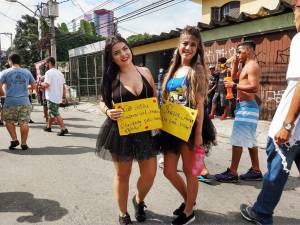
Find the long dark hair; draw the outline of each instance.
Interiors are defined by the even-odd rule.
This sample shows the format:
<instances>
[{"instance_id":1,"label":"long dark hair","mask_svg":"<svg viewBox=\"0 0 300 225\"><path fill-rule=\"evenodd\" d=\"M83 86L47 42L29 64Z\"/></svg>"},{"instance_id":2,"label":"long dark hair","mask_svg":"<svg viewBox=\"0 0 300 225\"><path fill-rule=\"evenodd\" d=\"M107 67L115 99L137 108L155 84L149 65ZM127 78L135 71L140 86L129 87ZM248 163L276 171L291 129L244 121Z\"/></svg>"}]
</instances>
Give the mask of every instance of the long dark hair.
<instances>
[{"instance_id":1,"label":"long dark hair","mask_svg":"<svg viewBox=\"0 0 300 225\"><path fill-rule=\"evenodd\" d=\"M200 32L199 28L192 26L186 26L181 32L180 38L185 34L190 35L196 38L198 42L197 52L191 60L190 65L192 69L188 73L187 77L189 84L189 99L193 106L196 106L196 96L198 92L205 98L207 97L208 87L208 69L206 68L206 64L204 58L204 49ZM164 80L163 89L163 96L164 100L167 100L168 94L166 89L166 85L169 79L171 79L176 71L180 67L181 61L181 57L177 48L174 53L169 69ZM179 44L180 46L180 39Z\"/></svg>"},{"instance_id":2,"label":"long dark hair","mask_svg":"<svg viewBox=\"0 0 300 225\"><path fill-rule=\"evenodd\" d=\"M120 42L125 43L129 48L129 46L126 40L119 35L115 35L117 36L112 36L106 39L105 49L104 50L104 71L101 86L101 95L103 100L105 104L108 108L113 108L112 99L112 87L115 81L120 70L119 66L113 61L112 54L112 49L114 45ZM132 54L132 50L130 49L130 50Z\"/></svg>"}]
</instances>

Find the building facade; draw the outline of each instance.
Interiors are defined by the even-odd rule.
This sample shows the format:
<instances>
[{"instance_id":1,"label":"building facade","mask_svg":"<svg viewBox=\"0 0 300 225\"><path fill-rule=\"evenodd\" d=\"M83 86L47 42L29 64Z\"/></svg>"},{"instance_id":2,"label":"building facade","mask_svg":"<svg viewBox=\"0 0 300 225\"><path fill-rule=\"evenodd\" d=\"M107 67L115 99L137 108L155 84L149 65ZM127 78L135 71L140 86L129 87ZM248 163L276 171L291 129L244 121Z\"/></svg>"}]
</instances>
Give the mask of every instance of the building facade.
<instances>
[{"instance_id":1,"label":"building facade","mask_svg":"<svg viewBox=\"0 0 300 225\"><path fill-rule=\"evenodd\" d=\"M101 10L95 10L94 13L94 19L96 31L97 34L102 36L105 37L111 36L114 32L114 15L113 11L108 10L104 9L99 9Z\"/></svg>"},{"instance_id":2,"label":"building facade","mask_svg":"<svg viewBox=\"0 0 300 225\"><path fill-rule=\"evenodd\" d=\"M280 0L242 0L238 1L220 0L192 0L195 2L202 4L202 18L201 22L208 24L209 24L211 20L222 20L226 15L234 17L238 17L241 12L243 12L249 14L253 14L257 13L260 9L262 7L272 10L276 8Z\"/></svg>"},{"instance_id":3,"label":"building facade","mask_svg":"<svg viewBox=\"0 0 300 225\"><path fill-rule=\"evenodd\" d=\"M263 101L261 107L261 119L271 120L282 96L283 91L286 87L286 82L285 78L289 57L289 48L291 40L296 32L292 10L292 6L288 0L273 0L278 4L273 8L269 9L263 6L259 7L256 6L257 12L253 14L242 12L237 16L231 16L227 15L220 20L212 20L208 23L198 23L199 29L200 27L205 49L205 57L207 64L216 64L219 57L231 57L234 53L236 46L241 42L247 40L253 40L256 44L256 58L261 67L262 73L260 84L259 95ZM134 54L134 58L137 65L143 64L149 68L154 76L154 80L157 81L158 72L160 68L167 69L173 54L174 50L177 46L181 29L176 29L169 32L153 36L149 39L137 42L131 45ZM240 6L247 4L261 3L261 0L246 0L240 2ZM231 1L218 0L219 7ZM80 69L72 69L78 74ZM83 57L79 55L77 58ZM204 4L203 8L207 7ZM210 6L215 8L215 5ZM265 3L270 1L266 0ZM203 0L203 3L207 1ZM214 2L210 0L208 2Z\"/></svg>"}]
</instances>

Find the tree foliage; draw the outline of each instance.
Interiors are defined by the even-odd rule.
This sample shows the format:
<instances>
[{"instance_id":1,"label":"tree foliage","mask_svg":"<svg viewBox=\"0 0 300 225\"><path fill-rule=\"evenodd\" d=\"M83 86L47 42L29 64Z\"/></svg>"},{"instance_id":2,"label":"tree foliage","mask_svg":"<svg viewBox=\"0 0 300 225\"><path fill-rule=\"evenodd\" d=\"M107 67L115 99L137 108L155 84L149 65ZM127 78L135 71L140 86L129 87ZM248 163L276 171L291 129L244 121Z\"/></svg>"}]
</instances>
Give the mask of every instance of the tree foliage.
<instances>
[{"instance_id":1,"label":"tree foliage","mask_svg":"<svg viewBox=\"0 0 300 225\"><path fill-rule=\"evenodd\" d=\"M66 23L62 23L59 25L58 23L58 28L60 32L67 33L69 33L68 27L67 27Z\"/></svg>"},{"instance_id":2,"label":"tree foliage","mask_svg":"<svg viewBox=\"0 0 300 225\"><path fill-rule=\"evenodd\" d=\"M49 25L47 23L44 19L41 19L42 40L38 40L38 23L37 19L28 15L24 15L21 20L17 22L16 35L14 41L14 46L12 50L13 51L21 55L24 65L29 68L36 62L40 61L40 53L42 49L44 52L43 57L48 57L50 50L50 40L51 38ZM94 23L85 22L81 22L82 26L78 31L74 32L69 32L67 25L64 23L60 24L55 30L57 57L58 61L69 61L68 50L89 44L105 39L96 35Z\"/></svg>"},{"instance_id":3,"label":"tree foliage","mask_svg":"<svg viewBox=\"0 0 300 225\"><path fill-rule=\"evenodd\" d=\"M91 23L87 21L82 19L81 21L80 19L80 25L79 30L82 34L86 34L87 35L93 36L93 29Z\"/></svg>"},{"instance_id":4,"label":"tree foliage","mask_svg":"<svg viewBox=\"0 0 300 225\"><path fill-rule=\"evenodd\" d=\"M17 22L16 29L16 33L14 41L14 46L12 50L17 53L21 56L23 61L22 62L26 67L30 67L36 62L40 60L40 51L37 44L38 44L38 23L37 19L28 15L23 15L19 21Z\"/></svg>"},{"instance_id":5,"label":"tree foliage","mask_svg":"<svg viewBox=\"0 0 300 225\"><path fill-rule=\"evenodd\" d=\"M100 36L91 35L83 34L79 31L70 33L63 33L59 31L58 31L56 37L57 35L57 42L56 40L57 46L57 57L58 61L68 61L68 50L79 47L99 41L104 40L104 38Z\"/></svg>"},{"instance_id":6,"label":"tree foliage","mask_svg":"<svg viewBox=\"0 0 300 225\"><path fill-rule=\"evenodd\" d=\"M145 34L130 35L132 36L127 37L127 40L129 44L135 43L135 42L144 40L148 39L152 37L152 35L147 33L143 33Z\"/></svg>"},{"instance_id":7,"label":"tree foliage","mask_svg":"<svg viewBox=\"0 0 300 225\"><path fill-rule=\"evenodd\" d=\"M95 24L94 22L90 22L90 25L92 30L92 34L93 36L97 36Z\"/></svg>"}]
</instances>

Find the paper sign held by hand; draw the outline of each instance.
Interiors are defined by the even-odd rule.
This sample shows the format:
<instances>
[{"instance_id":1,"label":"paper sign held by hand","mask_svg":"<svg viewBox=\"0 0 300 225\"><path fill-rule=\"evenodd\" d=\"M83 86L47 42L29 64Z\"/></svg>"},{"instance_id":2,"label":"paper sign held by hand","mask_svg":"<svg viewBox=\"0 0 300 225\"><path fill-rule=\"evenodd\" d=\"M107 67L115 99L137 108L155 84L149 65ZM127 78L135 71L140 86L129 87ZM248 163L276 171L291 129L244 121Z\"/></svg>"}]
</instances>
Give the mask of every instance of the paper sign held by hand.
<instances>
[{"instance_id":1,"label":"paper sign held by hand","mask_svg":"<svg viewBox=\"0 0 300 225\"><path fill-rule=\"evenodd\" d=\"M179 104L177 104L167 101L162 105L161 110L162 126L162 130L175 136L187 142L190 136L192 129L193 126L197 116L197 110L192 109Z\"/></svg>"},{"instance_id":2,"label":"paper sign held by hand","mask_svg":"<svg viewBox=\"0 0 300 225\"><path fill-rule=\"evenodd\" d=\"M138 100L114 104L115 109L122 109L123 111L122 117L118 119L117 124L118 122L119 133L121 136L126 135L133 133L137 133L149 130L158 129L162 128L162 123L160 115L160 111L158 107L158 102L155 97L149 98Z\"/></svg>"}]
</instances>

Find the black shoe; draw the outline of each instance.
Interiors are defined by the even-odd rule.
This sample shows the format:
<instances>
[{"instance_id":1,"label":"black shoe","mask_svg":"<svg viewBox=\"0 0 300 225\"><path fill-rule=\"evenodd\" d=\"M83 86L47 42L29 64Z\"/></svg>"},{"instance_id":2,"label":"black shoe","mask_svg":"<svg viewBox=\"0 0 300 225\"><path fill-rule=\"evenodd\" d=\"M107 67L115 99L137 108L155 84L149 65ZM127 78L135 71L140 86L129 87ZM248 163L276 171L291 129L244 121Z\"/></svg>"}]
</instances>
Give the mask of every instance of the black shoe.
<instances>
[{"instance_id":1,"label":"black shoe","mask_svg":"<svg viewBox=\"0 0 300 225\"><path fill-rule=\"evenodd\" d=\"M183 203L178 207L180 208L177 208L174 212L173 210L173 215L178 216L183 213L183 212L185 208L185 203Z\"/></svg>"},{"instance_id":2,"label":"black shoe","mask_svg":"<svg viewBox=\"0 0 300 225\"><path fill-rule=\"evenodd\" d=\"M64 136L64 135L69 133L68 130L69 129L64 128L66 129L62 129L59 133L56 134L59 136Z\"/></svg>"},{"instance_id":3,"label":"black shoe","mask_svg":"<svg viewBox=\"0 0 300 225\"><path fill-rule=\"evenodd\" d=\"M20 144L18 140L15 140L10 142L11 143L9 147L10 150L15 150L15 147L19 145Z\"/></svg>"},{"instance_id":4,"label":"black shoe","mask_svg":"<svg viewBox=\"0 0 300 225\"><path fill-rule=\"evenodd\" d=\"M127 213L126 212L125 216L121 217L120 215L119 218L119 224L121 225L125 225L132 224L132 222L129 214Z\"/></svg>"},{"instance_id":5,"label":"black shoe","mask_svg":"<svg viewBox=\"0 0 300 225\"><path fill-rule=\"evenodd\" d=\"M179 207L180 208L177 208L174 212L173 210L173 215L178 216L183 213L184 210L186 205L184 204L186 203L182 203ZM197 203L194 203L194 207L196 204Z\"/></svg>"},{"instance_id":6,"label":"black shoe","mask_svg":"<svg viewBox=\"0 0 300 225\"><path fill-rule=\"evenodd\" d=\"M21 143L21 149L24 150L28 150L28 148L29 148L27 144L22 145Z\"/></svg>"},{"instance_id":7,"label":"black shoe","mask_svg":"<svg viewBox=\"0 0 300 225\"><path fill-rule=\"evenodd\" d=\"M185 213L182 213L172 221L172 225L184 225L189 224L195 220L194 210L191 215L187 217Z\"/></svg>"},{"instance_id":8,"label":"black shoe","mask_svg":"<svg viewBox=\"0 0 300 225\"><path fill-rule=\"evenodd\" d=\"M136 196L135 194L132 200L135 211L135 217L138 222L144 222L146 219L146 215L144 209L145 207L146 209L146 206L144 202L145 201L143 201L139 203L138 204L136 200Z\"/></svg>"},{"instance_id":9,"label":"black shoe","mask_svg":"<svg viewBox=\"0 0 300 225\"><path fill-rule=\"evenodd\" d=\"M258 217L254 211L253 211L251 206L246 204L241 204L240 207L240 211L243 218L248 221L256 223L257 225L261 225L262 223L260 222Z\"/></svg>"},{"instance_id":10,"label":"black shoe","mask_svg":"<svg viewBox=\"0 0 300 225\"><path fill-rule=\"evenodd\" d=\"M4 124L1 120L0 122L0 125L3 126L4 126Z\"/></svg>"},{"instance_id":11,"label":"black shoe","mask_svg":"<svg viewBox=\"0 0 300 225\"><path fill-rule=\"evenodd\" d=\"M247 173L241 175L238 177L242 180L249 181L261 181L263 177L262 173L260 172L262 171L253 170L255 169L250 168Z\"/></svg>"},{"instance_id":12,"label":"black shoe","mask_svg":"<svg viewBox=\"0 0 300 225\"><path fill-rule=\"evenodd\" d=\"M34 123L34 121L30 119L29 123Z\"/></svg>"},{"instance_id":13,"label":"black shoe","mask_svg":"<svg viewBox=\"0 0 300 225\"><path fill-rule=\"evenodd\" d=\"M52 132L51 127L47 128L49 127L45 127L43 130L47 132Z\"/></svg>"}]
</instances>

